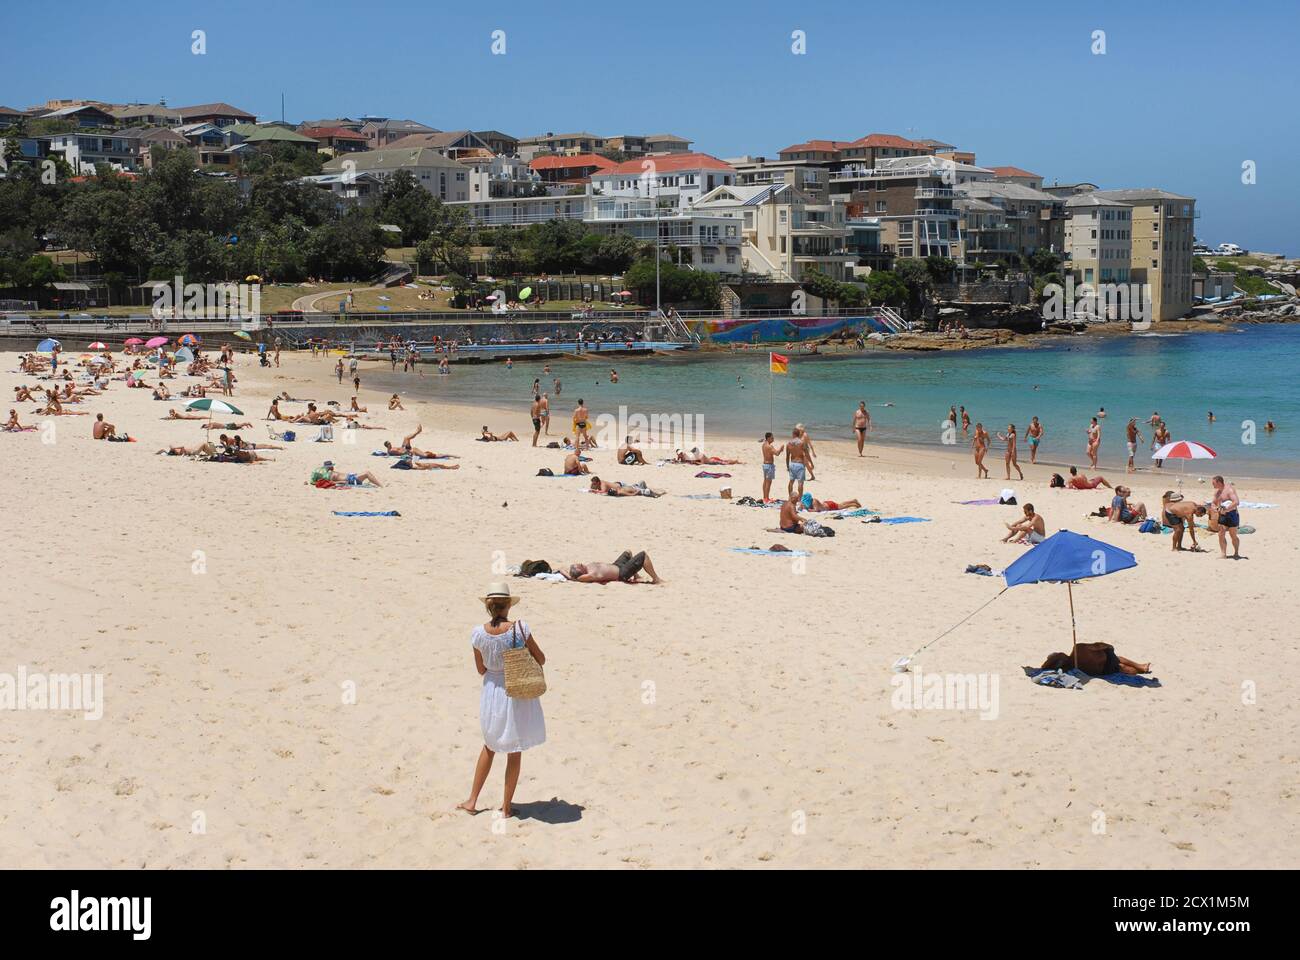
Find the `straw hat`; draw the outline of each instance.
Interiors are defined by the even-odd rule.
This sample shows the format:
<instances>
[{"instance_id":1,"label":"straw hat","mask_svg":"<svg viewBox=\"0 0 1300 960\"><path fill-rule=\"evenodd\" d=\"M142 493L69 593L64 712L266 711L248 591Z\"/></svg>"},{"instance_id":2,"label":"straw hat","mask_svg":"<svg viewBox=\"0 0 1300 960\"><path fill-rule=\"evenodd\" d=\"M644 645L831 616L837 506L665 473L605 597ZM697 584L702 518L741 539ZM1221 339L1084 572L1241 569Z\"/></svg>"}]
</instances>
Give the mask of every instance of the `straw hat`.
<instances>
[{"instance_id":1,"label":"straw hat","mask_svg":"<svg viewBox=\"0 0 1300 960\"><path fill-rule=\"evenodd\" d=\"M506 583L498 581L490 583L487 590L486 595L481 598L485 604L493 600L504 599L508 599L511 607L521 599L519 596L512 596L509 587Z\"/></svg>"}]
</instances>

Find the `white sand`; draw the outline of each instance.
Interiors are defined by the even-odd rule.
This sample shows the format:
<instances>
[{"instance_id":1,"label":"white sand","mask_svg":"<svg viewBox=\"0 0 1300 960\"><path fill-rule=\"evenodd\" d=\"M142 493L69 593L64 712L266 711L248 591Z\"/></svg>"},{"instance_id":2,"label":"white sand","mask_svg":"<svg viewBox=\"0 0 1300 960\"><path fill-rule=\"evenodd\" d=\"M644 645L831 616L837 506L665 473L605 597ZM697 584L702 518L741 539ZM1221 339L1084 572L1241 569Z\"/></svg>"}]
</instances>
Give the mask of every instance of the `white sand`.
<instances>
[{"instance_id":1,"label":"white sand","mask_svg":"<svg viewBox=\"0 0 1300 960\"><path fill-rule=\"evenodd\" d=\"M200 442L199 423L159 421L167 406L119 383L87 405L141 440L133 445L92 442L90 417L58 418L55 444L37 434L3 435L5 621L0 670L103 673L106 705L100 721L62 711L0 713L0 846L14 867L437 866L1297 867L1297 563L1295 483L1243 486L1243 498L1280 503L1278 510L1245 511L1244 562L1170 552L1168 540L1083 519L1106 495L1047 490L1044 466L1011 486L1033 498L1050 525L1094 534L1136 552L1140 567L1074 588L1081 640L1108 640L1127 658L1153 662L1162 689L1131 689L1093 680L1082 693L1037 688L1020 671L1070 644L1065 587L1018 586L916 659L921 672L995 675L999 694L996 720L971 711L894 709L890 666L997 594L1003 581L962 574L968 562L1003 567L1024 550L996 542L1017 508L958 506L950 501L997 496L1001 461L989 454L995 480L976 482L968 455L878 449L860 461L847 437L818 439L817 497L857 498L887 514L927 515L934 522L893 527L840 521L833 541L770 534L778 512L674 497L732 486L738 495L759 493L758 447L751 441L719 442L714 452L745 458L730 481L696 480L690 467L614 467L606 449L593 465L604 478L643 479L671 494L658 500L587 496L580 481L535 479L539 466L561 467L562 453L530 448L526 408L510 413L418 404L368 417L390 429L327 445L297 442L262 466L207 464L153 455L162 444ZM525 754L515 820L459 814L480 745L477 677L468 640L486 583L523 559L610 560L624 548L647 550L667 584L598 586L509 580L548 659L547 744ZM272 376L241 357L236 402L257 425L244 436L264 441L267 398L275 392L348 402L323 360L289 356ZM462 455L460 472L395 472L368 451L424 422L418 445ZM317 491L304 480L326 455L346 470L377 470L382 490ZM814 551L806 564L727 551L779 541ZM1155 509L1168 480L1146 471L1133 480L1137 498ZM525 437L519 445L471 442L483 421ZM334 518L334 510L401 510L400 519ZM504 758L499 759L480 803L499 804ZM21 381L10 353L0 358L4 397Z\"/></svg>"}]
</instances>

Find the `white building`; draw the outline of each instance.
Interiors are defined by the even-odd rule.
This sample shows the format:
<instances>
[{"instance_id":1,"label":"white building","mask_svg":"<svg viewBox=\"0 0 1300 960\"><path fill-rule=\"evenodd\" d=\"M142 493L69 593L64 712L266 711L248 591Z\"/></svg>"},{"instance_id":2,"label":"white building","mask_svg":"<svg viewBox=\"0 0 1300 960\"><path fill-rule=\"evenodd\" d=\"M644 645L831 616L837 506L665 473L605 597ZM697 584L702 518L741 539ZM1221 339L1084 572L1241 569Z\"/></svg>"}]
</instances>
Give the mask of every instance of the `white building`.
<instances>
[{"instance_id":1,"label":"white building","mask_svg":"<svg viewBox=\"0 0 1300 960\"><path fill-rule=\"evenodd\" d=\"M737 176L735 169L720 159L699 152L658 156L651 156L625 162L591 175L592 194L609 197L653 199L678 211L688 210L702 196L718 187L735 184Z\"/></svg>"}]
</instances>

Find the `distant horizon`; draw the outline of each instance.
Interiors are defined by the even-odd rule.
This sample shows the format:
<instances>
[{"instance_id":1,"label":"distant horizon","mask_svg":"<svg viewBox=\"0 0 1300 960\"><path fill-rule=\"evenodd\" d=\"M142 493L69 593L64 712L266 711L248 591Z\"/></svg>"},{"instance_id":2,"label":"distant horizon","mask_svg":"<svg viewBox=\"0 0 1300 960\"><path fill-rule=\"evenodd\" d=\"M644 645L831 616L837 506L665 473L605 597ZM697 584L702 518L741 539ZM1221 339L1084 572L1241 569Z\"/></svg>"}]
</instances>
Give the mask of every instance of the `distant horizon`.
<instances>
[{"instance_id":1,"label":"distant horizon","mask_svg":"<svg viewBox=\"0 0 1300 960\"><path fill-rule=\"evenodd\" d=\"M126 0L110 9L79 10L75 29L59 35L60 65L56 78L48 70L49 15L30 7L5 12L12 42L1 103L19 110L54 99L96 99L116 103L228 103L267 121L280 121L282 91L287 122L372 114L414 120L442 130L500 130L516 137L584 130L604 136L666 132L692 140L692 149L719 157L775 156L787 145L814 139L853 139L874 132L938 139L975 153L978 166L1017 166L1042 176L1045 184L1087 181L1104 189L1157 187L1197 199L1197 237L1210 247L1232 241L1254 252L1298 254L1288 239L1300 213L1300 194L1292 184L1300 133L1283 118L1300 84L1286 64L1295 9L1284 0L1260 0L1230 14L1205 0L1189 0L1175 8L1102 0L1083 10L1046 8L1013 0L976 12L960 5L922 15L899 9L862 11L747 8L742 19L673 0L657 4L653 19L612 9L592 28L519 3L488 10L433 10L406 0L393 0L378 13L391 28L374 38L350 29L355 7L332 0L275 7L234 0L218 11L199 4L155 5ZM123 47L130 44L132 75L123 75ZM205 53L192 53L195 30L201 30ZM1242 182L1247 162L1256 182Z\"/></svg>"}]
</instances>

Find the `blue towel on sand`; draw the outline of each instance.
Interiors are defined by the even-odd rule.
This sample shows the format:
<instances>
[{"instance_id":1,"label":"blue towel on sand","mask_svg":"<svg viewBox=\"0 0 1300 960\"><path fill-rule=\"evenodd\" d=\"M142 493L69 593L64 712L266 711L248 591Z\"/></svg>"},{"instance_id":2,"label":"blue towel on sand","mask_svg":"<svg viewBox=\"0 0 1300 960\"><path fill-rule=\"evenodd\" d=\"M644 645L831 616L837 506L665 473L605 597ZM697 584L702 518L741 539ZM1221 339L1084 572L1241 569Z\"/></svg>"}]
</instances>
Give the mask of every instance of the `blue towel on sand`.
<instances>
[{"instance_id":1,"label":"blue towel on sand","mask_svg":"<svg viewBox=\"0 0 1300 960\"><path fill-rule=\"evenodd\" d=\"M863 520L862 523L871 523L878 522L882 524L902 524L924 522L930 522L928 518L924 518L909 516L902 516L898 517L890 517L880 518L879 521L871 520Z\"/></svg>"},{"instance_id":2,"label":"blue towel on sand","mask_svg":"<svg viewBox=\"0 0 1300 960\"><path fill-rule=\"evenodd\" d=\"M798 550L778 551L750 548L731 548L731 551L744 554L763 556L800 557L807 557L812 555L808 551Z\"/></svg>"},{"instance_id":3,"label":"blue towel on sand","mask_svg":"<svg viewBox=\"0 0 1300 960\"><path fill-rule=\"evenodd\" d=\"M876 515L880 512L867 508L852 509L854 510L833 512L830 517L832 519L843 519Z\"/></svg>"},{"instance_id":4,"label":"blue towel on sand","mask_svg":"<svg viewBox=\"0 0 1300 960\"><path fill-rule=\"evenodd\" d=\"M1027 667L1023 667L1025 675L1037 684L1064 688L1081 689L1089 680L1098 679L1112 684L1136 687L1163 687L1157 678L1116 673L1095 677L1077 670L1066 671Z\"/></svg>"},{"instance_id":5,"label":"blue towel on sand","mask_svg":"<svg viewBox=\"0 0 1300 960\"><path fill-rule=\"evenodd\" d=\"M390 511L332 511L334 516L351 517L396 517L401 515L397 510Z\"/></svg>"}]
</instances>

